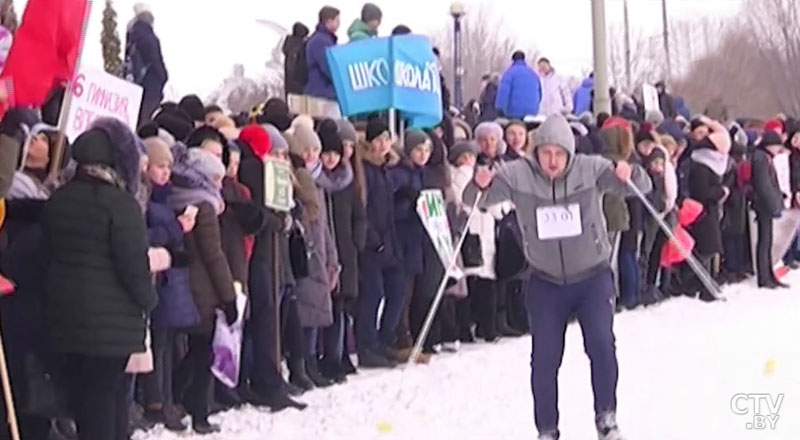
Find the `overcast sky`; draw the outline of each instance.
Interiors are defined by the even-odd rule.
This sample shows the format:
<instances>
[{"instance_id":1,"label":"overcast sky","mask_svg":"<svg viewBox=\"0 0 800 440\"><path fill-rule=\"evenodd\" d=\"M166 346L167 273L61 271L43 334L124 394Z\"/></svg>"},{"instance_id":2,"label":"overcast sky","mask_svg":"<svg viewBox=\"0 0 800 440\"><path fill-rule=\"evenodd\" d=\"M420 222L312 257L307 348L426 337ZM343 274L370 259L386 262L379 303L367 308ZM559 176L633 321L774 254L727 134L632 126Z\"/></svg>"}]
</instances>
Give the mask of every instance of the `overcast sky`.
<instances>
[{"instance_id":1,"label":"overcast sky","mask_svg":"<svg viewBox=\"0 0 800 440\"><path fill-rule=\"evenodd\" d=\"M360 13L364 0L149 0L149 4L154 12L156 32L160 37L170 77L168 96L197 92L204 98L231 72L234 63L244 63L247 76L256 77L263 73L265 62L280 38L278 34L256 20L265 18L288 29L298 19L313 28L319 8L328 3L342 10L342 27L339 32L340 41L346 41L346 29ZM592 62L591 11L590 0L491 0L491 13L503 31L528 45L532 43L563 73L577 75L589 70ZM450 0L372 0L383 9L384 18L380 33L386 36L395 25L402 23L410 27L415 33L432 34L452 27L449 12ZM736 15L743 0L667 0L669 17L673 19L687 19L709 16L722 18ZM661 32L661 0L629 0L629 11L632 27L647 34ZM100 36L104 0L94 0L83 60L85 64L102 67ZM113 0L117 11L120 36L124 38L126 24L132 17L135 0ZM622 26L622 0L606 0L608 27ZM482 2L477 0L463 1L468 12L477 10ZM20 15L27 0L17 0Z\"/></svg>"}]
</instances>

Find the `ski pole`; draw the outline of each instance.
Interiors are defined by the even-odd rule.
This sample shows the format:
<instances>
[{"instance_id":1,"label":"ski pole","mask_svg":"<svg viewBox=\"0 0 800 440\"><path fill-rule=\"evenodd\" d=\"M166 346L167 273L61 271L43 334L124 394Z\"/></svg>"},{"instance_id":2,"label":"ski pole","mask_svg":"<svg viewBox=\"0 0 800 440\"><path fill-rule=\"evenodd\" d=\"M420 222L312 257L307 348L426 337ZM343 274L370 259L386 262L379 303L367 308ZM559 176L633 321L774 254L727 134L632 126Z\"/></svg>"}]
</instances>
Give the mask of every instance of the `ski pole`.
<instances>
[{"instance_id":1,"label":"ski pole","mask_svg":"<svg viewBox=\"0 0 800 440\"><path fill-rule=\"evenodd\" d=\"M725 300L722 295L720 286L717 284L706 270L697 260L692 253L687 250L677 239L672 230L645 196L638 187L637 187L629 179L628 186L643 204L648 211L656 221L659 226L669 239L677 248L681 254L687 261L693 271L698 277L705 287L716 299Z\"/></svg>"},{"instance_id":2,"label":"ski pole","mask_svg":"<svg viewBox=\"0 0 800 440\"><path fill-rule=\"evenodd\" d=\"M454 249L452 260L445 269L442 281L440 283L432 304L429 310L422 328L409 358L409 363L406 368L413 363L415 363L422 350L422 347L427 337L444 294L449 276L456 267L458 258L457 257L469 231L470 224L478 211L478 205L484 192L479 192L473 204L465 226Z\"/></svg>"}]
</instances>

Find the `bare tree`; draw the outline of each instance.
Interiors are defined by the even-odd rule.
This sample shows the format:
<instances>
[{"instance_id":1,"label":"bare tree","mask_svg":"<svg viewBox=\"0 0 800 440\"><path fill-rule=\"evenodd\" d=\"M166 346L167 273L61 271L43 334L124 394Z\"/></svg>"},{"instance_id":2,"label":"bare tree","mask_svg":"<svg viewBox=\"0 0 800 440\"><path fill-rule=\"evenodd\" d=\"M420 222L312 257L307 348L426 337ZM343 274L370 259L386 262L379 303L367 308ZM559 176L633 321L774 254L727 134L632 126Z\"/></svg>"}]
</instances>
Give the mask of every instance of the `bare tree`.
<instances>
[{"instance_id":1,"label":"bare tree","mask_svg":"<svg viewBox=\"0 0 800 440\"><path fill-rule=\"evenodd\" d=\"M529 62L535 62L538 55L538 50L530 44L519 44L515 38L503 32L503 22L495 17L490 8L484 4L475 11L470 11L462 24L462 65L464 69L463 86L465 102L480 95L481 87L481 79L484 74L501 73L510 65L512 53L517 50L524 51ZM452 24L448 24L447 28L441 31L432 38L433 44L440 49L444 77L448 81L452 81L454 77L453 54L453 33Z\"/></svg>"},{"instance_id":2,"label":"bare tree","mask_svg":"<svg viewBox=\"0 0 800 440\"><path fill-rule=\"evenodd\" d=\"M744 10L745 24L752 33L762 62L759 66L765 80L763 84L771 90L777 105L777 110L800 115L800 87L795 76L800 66L800 0L748 0Z\"/></svg>"}]
</instances>

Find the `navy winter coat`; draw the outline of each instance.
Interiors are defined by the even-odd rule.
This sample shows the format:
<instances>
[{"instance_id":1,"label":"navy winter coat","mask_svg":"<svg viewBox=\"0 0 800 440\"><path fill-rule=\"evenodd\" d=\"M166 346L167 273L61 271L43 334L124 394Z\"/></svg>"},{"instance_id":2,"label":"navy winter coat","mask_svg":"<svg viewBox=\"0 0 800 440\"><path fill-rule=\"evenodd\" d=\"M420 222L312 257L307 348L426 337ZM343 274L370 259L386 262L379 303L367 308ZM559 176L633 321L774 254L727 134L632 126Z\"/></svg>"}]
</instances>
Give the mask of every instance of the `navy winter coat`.
<instances>
[{"instance_id":1,"label":"navy winter coat","mask_svg":"<svg viewBox=\"0 0 800 440\"><path fill-rule=\"evenodd\" d=\"M393 190L393 198L397 232L398 237L402 237L400 244L404 266L407 275L419 275L423 273L424 266L423 245L426 235L424 228L416 212L416 202L421 191L424 187L423 182L424 169L410 163L404 163L389 170L389 175Z\"/></svg>"},{"instance_id":2,"label":"navy winter coat","mask_svg":"<svg viewBox=\"0 0 800 440\"><path fill-rule=\"evenodd\" d=\"M367 231L365 247L361 255L362 268L365 265L389 267L401 264L402 253L399 245L393 199L393 189L386 165L379 165L374 161L364 160L364 170L367 193Z\"/></svg>"},{"instance_id":3,"label":"navy winter coat","mask_svg":"<svg viewBox=\"0 0 800 440\"><path fill-rule=\"evenodd\" d=\"M184 233L177 219L176 213L165 203L172 187L154 187L147 209L147 223L149 243L151 247L162 247L168 250L172 258L171 268L156 275L156 288L159 299L158 304L152 314L152 325L157 328L182 328L191 327L199 323L199 316L190 289L190 280L184 241Z\"/></svg>"},{"instance_id":4,"label":"navy winter coat","mask_svg":"<svg viewBox=\"0 0 800 440\"><path fill-rule=\"evenodd\" d=\"M136 47L146 67L146 72L143 81L142 88L149 90L156 90L161 91L168 80L168 75L162 54L160 41L154 32L152 25L141 20L137 20L128 33L128 42Z\"/></svg>"},{"instance_id":5,"label":"navy winter coat","mask_svg":"<svg viewBox=\"0 0 800 440\"><path fill-rule=\"evenodd\" d=\"M305 94L321 98L333 100L337 99L333 84L331 75L326 56L326 49L336 45L337 39L336 35L332 33L322 24L320 24L307 42L306 47L306 61L308 73L308 78L305 88Z\"/></svg>"}]
</instances>

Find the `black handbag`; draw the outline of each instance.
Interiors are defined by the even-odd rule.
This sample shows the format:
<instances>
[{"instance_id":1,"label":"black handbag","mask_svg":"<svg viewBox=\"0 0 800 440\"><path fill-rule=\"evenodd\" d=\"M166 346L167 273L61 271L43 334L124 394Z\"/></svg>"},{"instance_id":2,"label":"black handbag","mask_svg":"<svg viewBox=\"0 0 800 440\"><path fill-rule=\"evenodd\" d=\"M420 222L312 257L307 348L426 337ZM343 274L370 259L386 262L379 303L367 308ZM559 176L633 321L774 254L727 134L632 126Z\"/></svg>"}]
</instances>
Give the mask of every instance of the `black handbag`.
<instances>
[{"instance_id":1,"label":"black handbag","mask_svg":"<svg viewBox=\"0 0 800 440\"><path fill-rule=\"evenodd\" d=\"M476 234L470 234L468 233L464 240L461 250L462 260L465 268L474 268L483 266L482 246L481 245L480 236Z\"/></svg>"},{"instance_id":2,"label":"black handbag","mask_svg":"<svg viewBox=\"0 0 800 440\"><path fill-rule=\"evenodd\" d=\"M289 253L292 271L294 278L298 280L305 278L309 276L309 254L306 241L300 228L293 228L290 233L288 240L289 244Z\"/></svg>"}]
</instances>

